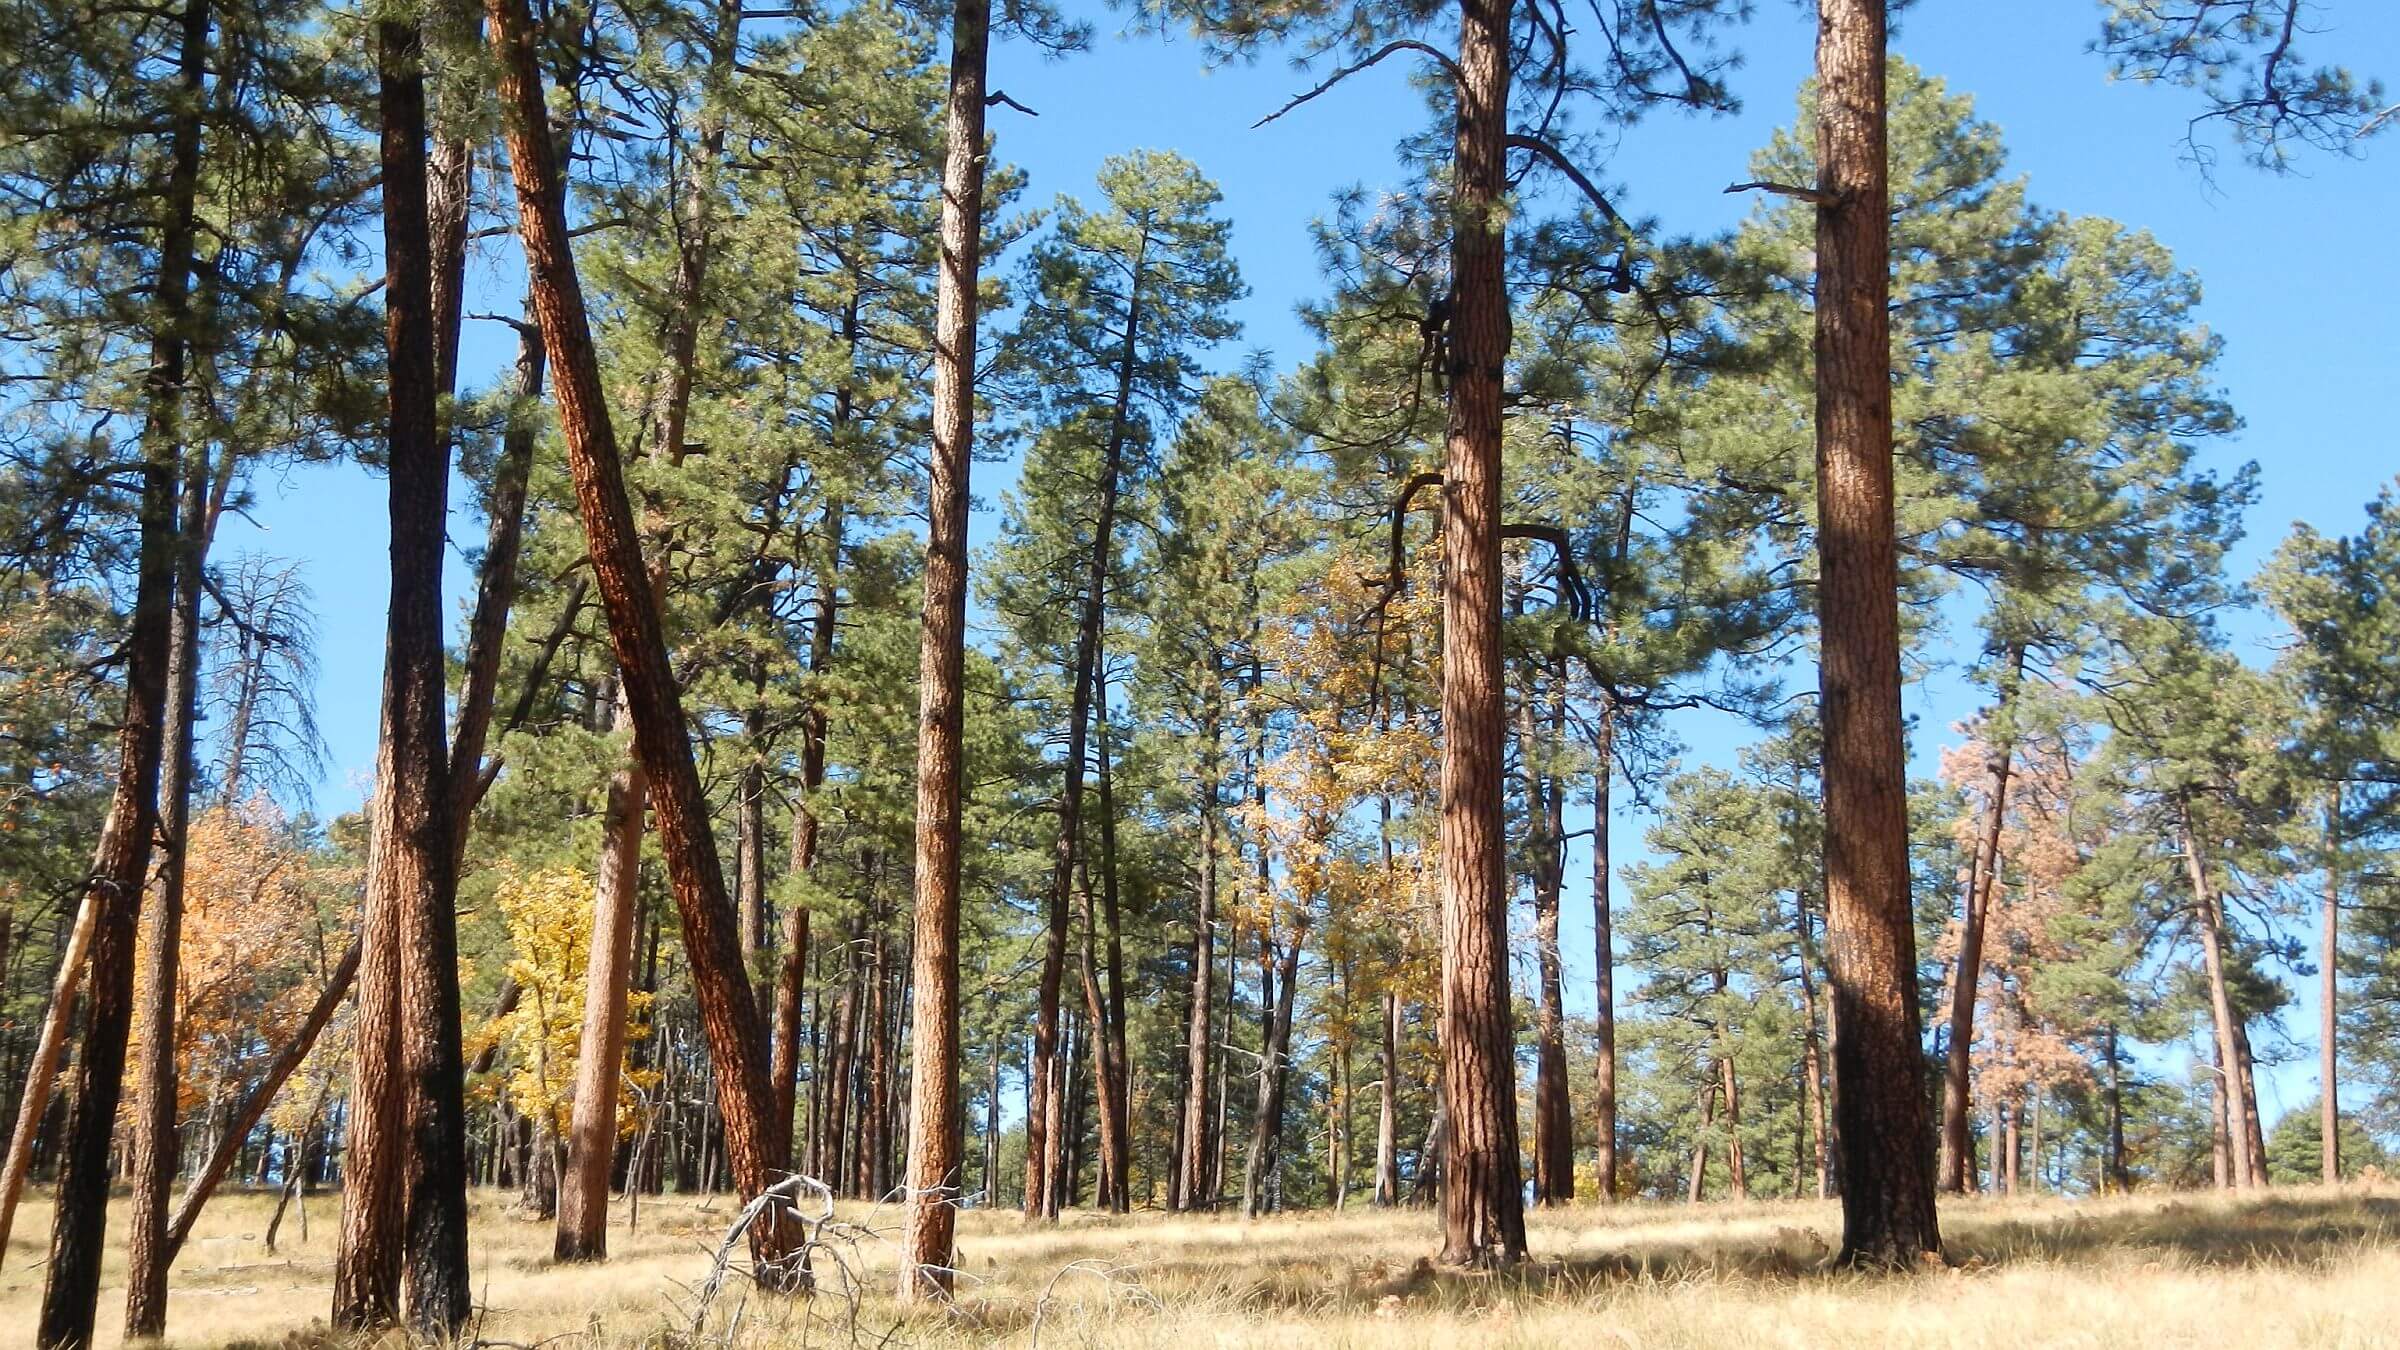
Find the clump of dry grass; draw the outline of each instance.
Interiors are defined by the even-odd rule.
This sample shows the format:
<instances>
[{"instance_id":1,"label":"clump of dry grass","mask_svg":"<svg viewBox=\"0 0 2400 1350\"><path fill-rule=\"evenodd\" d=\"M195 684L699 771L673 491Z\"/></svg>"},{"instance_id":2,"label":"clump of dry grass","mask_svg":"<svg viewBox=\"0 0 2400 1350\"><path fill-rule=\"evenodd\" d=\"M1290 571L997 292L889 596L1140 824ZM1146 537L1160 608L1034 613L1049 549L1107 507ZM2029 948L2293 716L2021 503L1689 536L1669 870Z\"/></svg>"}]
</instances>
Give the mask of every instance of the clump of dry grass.
<instances>
[{"instance_id":1,"label":"clump of dry grass","mask_svg":"<svg viewBox=\"0 0 2400 1350\"><path fill-rule=\"evenodd\" d=\"M1431 1215L1366 1209L1282 1216L1252 1224L1228 1217L1070 1215L1055 1228L1027 1227L1011 1213L962 1215L959 1299L954 1310L905 1310L890 1301L898 1211L844 1205L853 1237L821 1260L819 1297L793 1301L728 1289L693 1338L688 1296L736 1209L726 1197L646 1199L639 1233L615 1228L606 1265L561 1267L548 1260L551 1226L522 1217L497 1195L475 1197L476 1337L489 1343L577 1350L674 1350L694 1346L870 1345L1099 1347L1316 1346L1724 1346L2373 1346L2400 1341L2400 1195L2356 1188L2280 1190L2268 1196L2147 1195L2099 1200L1973 1200L1944 1206L1952 1270L1883 1279L1828 1270L1839 1210L1829 1203L1583 1206L1531 1215L1532 1262L1507 1276L1467 1276L1433 1270ZM310 1347L332 1344L322 1327L333 1257L330 1203L318 1202L305 1241L289 1219L276 1256L260 1249L270 1196L233 1194L211 1207L176 1273L169 1320L176 1345ZM29 1324L38 1295L47 1205L30 1202L0 1273L0 1328ZM112 1261L105 1278L102 1350L111 1345L124 1272Z\"/></svg>"}]
</instances>

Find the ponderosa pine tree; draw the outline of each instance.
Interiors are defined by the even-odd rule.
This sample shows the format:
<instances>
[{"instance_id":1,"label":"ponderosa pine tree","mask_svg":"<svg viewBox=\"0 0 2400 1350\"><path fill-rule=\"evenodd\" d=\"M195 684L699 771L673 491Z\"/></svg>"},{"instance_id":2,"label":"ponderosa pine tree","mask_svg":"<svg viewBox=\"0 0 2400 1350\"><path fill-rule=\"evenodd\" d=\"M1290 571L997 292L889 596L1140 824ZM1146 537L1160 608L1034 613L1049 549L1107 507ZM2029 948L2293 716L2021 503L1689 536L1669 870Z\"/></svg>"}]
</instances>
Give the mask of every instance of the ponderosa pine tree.
<instances>
[{"instance_id":1,"label":"ponderosa pine tree","mask_svg":"<svg viewBox=\"0 0 2400 1350\"><path fill-rule=\"evenodd\" d=\"M1047 527L1022 519L1000 570L1072 596L1073 629L1055 636L1066 678L1063 776L1034 1053L1036 1082L1055 1086L1029 1136L1029 1155L1037 1172L1028 1212L1056 1218L1065 1145L1064 1071L1055 1060L1072 891L1083 866L1084 796L1090 722L1101 698L1097 664L1108 612L1108 591L1120 568L1118 530L1123 501L1156 479L1154 440L1199 391L1194 358L1238 332L1223 311L1244 292L1227 252L1228 224L1216 214L1217 188L1178 155L1144 152L1105 162L1100 173L1101 207L1062 202L1058 224L1027 261L1027 311L1012 350L1011 367L1040 428L1029 469L1058 515ZM1112 1207L1119 1203L1128 1160L1124 1027L1107 1017L1093 1033L1103 1124L1103 1168ZM1031 643L1049 644L1059 605L1048 589L1004 608L1028 613ZM1123 978L1112 959L1110 984Z\"/></svg>"},{"instance_id":2,"label":"ponderosa pine tree","mask_svg":"<svg viewBox=\"0 0 2400 1350\"><path fill-rule=\"evenodd\" d=\"M1908 856L1908 807L1902 715L1889 342L1890 234L1886 107L1886 16L1882 0L1820 0L1817 52L1817 180L1814 186L1817 267L1815 340L1821 715L1825 749L1827 931L1838 1040L1835 1049L1844 1224L1841 1258L1846 1264L1906 1268L1942 1251L1934 1207L1930 1124L1920 1083L1921 1029Z\"/></svg>"}]
</instances>

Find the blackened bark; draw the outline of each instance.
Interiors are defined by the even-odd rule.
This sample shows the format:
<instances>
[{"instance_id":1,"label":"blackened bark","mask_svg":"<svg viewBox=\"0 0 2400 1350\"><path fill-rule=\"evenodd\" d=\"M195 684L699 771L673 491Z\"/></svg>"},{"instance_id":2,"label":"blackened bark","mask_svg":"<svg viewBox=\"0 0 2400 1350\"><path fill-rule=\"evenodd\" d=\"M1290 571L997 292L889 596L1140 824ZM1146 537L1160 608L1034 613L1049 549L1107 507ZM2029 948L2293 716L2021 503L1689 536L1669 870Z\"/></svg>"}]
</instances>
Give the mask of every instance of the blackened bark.
<instances>
[{"instance_id":1,"label":"blackened bark","mask_svg":"<svg viewBox=\"0 0 2400 1350\"><path fill-rule=\"evenodd\" d=\"M1885 104L1885 0L1820 0L1818 45L1816 381L1826 898L1832 998L1840 1034L1835 1053L1844 1216L1843 1264L1906 1269L1941 1250L1935 1211L1932 1126L1926 1101L1909 868L1904 733L1901 711L1889 341L1889 204Z\"/></svg>"},{"instance_id":2,"label":"blackened bark","mask_svg":"<svg viewBox=\"0 0 2400 1350\"><path fill-rule=\"evenodd\" d=\"M1285 1103L1288 1091L1290 1047L1299 960L1308 930L1304 917L1296 921L1287 943L1278 947L1271 929L1262 935L1262 973L1269 987L1261 993L1268 1015L1258 1077L1258 1093L1244 1183L1244 1217L1255 1218L1274 1208Z\"/></svg>"},{"instance_id":3,"label":"blackened bark","mask_svg":"<svg viewBox=\"0 0 2400 1350\"><path fill-rule=\"evenodd\" d=\"M1502 805L1504 723L1500 648L1500 537L1502 386L1510 339L1504 239L1511 0L1461 0L1462 28L1456 82L1450 398L1443 487L1443 655L1440 855L1443 878L1443 992L1440 1032L1448 1128L1443 1151L1443 1263L1471 1267L1511 1266L1525 1254L1507 945L1506 846Z\"/></svg>"}]
</instances>

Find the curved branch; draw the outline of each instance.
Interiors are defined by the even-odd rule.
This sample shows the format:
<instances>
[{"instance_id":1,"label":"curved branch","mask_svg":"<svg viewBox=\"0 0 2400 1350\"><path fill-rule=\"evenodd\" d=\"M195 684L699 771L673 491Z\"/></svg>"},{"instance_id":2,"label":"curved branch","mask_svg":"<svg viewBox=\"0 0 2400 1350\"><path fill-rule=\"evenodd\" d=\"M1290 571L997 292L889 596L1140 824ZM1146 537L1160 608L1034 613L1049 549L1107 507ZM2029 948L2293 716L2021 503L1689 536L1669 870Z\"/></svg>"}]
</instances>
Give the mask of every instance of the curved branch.
<instances>
[{"instance_id":1,"label":"curved branch","mask_svg":"<svg viewBox=\"0 0 2400 1350\"><path fill-rule=\"evenodd\" d=\"M1429 58L1444 68L1454 81L1463 77L1456 62L1439 50L1421 41L1410 39L1397 39L1386 44L1356 63L1338 69L1317 86L1293 98L1282 107L1253 123L1253 130L1279 119L1304 104L1328 92L1342 81L1373 66L1402 51L1413 51Z\"/></svg>"}]
</instances>

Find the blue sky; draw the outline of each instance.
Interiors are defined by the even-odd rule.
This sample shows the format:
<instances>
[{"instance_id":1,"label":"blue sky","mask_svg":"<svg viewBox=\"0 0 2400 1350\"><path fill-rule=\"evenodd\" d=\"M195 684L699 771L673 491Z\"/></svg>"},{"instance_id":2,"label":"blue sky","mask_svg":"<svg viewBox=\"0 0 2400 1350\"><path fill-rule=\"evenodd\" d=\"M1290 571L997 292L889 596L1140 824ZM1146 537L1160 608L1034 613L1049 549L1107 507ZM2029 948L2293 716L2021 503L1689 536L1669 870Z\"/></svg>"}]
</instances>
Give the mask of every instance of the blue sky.
<instances>
[{"instance_id":1,"label":"blue sky","mask_svg":"<svg viewBox=\"0 0 2400 1350\"><path fill-rule=\"evenodd\" d=\"M2154 232L2207 287L2202 317L2226 342L2221 374L2246 430L2204 453L2220 469L2254 458L2262 465L2262 494L2234 568L2246 575L2298 521L2348 531L2395 469L2389 428L2400 423L2400 253L2390 243L2400 201L2387 147L2378 161L2307 158L2296 175L2269 177L2228 162L2209 183L2181 158L2185 121L2198 105L2185 91L2115 85L2087 47L2101 12L2093 0L1918 0L1895 35L1894 50L1977 100L1979 115L1998 124L2035 200L2053 209L2112 218ZM991 83L1040 114L993 109L999 155L1029 172L1028 204L1087 190L1102 158L1136 148L1176 149L1220 181L1251 296L1239 306L1245 344L1289 367L1308 350L1293 307L1322 292L1308 231L1337 189L1395 182L1394 142L1423 124L1424 110L1396 59L1261 130L1251 124L1318 80L1279 61L1209 70L1196 43L1122 34L1122 14L1080 3L1099 31L1091 52L1052 61L1020 43L995 48ZM353 808L372 765L382 653L386 534L382 483L356 467L324 467L261 483L253 520L228 526L225 549L265 551L303 562L321 617L320 718L333 754L319 809ZM1766 0L1738 41L1748 60L1731 80L1746 109L1723 119L1662 118L1629 131L1602 175L1629 209L1681 234L1734 224L1750 204L1722 192L1773 128L1787 121L1812 57L1813 6ZM2400 74L2400 7L2370 0L2329 0L2305 49L2314 58ZM1952 674L1939 674L1908 697L1924 729L1917 762L1928 773L1945 729L1972 710ZM2261 1107L2271 1116L2314 1095L2314 1070L2304 1061L2265 1074ZM498 260L475 267L469 308L514 312L515 268ZM1588 897L1570 894L1566 947L1572 991L1590 989ZM489 380L507 356L507 335L484 323L468 333L465 381ZM1696 719L1684 728L1692 762L1730 763L1737 740L1724 725ZM995 504L1014 467L982 467L977 495ZM1648 821L1626 813L1614 822L1623 855ZM2315 1026L2313 987L2304 987L2290 1025ZM461 517L452 528L459 548L480 543L481 525ZM462 610L467 577L454 558L452 585ZM2271 630L2253 622L2240 628L2255 647Z\"/></svg>"}]
</instances>

